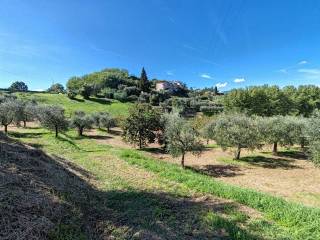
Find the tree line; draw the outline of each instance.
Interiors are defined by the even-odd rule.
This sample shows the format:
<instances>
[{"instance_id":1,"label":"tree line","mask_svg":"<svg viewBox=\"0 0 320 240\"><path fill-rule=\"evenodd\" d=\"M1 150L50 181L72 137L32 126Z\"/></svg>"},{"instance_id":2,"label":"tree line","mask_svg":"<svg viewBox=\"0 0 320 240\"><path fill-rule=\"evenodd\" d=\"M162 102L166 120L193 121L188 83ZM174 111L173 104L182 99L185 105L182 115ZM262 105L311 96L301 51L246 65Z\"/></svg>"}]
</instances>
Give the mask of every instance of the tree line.
<instances>
[{"instance_id":1,"label":"tree line","mask_svg":"<svg viewBox=\"0 0 320 240\"><path fill-rule=\"evenodd\" d=\"M268 116L283 115L292 115L308 117L312 115L313 111L320 108L320 87L313 85L302 85L298 87L288 86L281 88L277 86L271 86L266 85L262 86L256 86L236 89L232 90L225 95L223 103L225 110L230 111L235 111L244 112L250 115Z\"/></svg>"},{"instance_id":2,"label":"tree line","mask_svg":"<svg viewBox=\"0 0 320 240\"><path fill-rule=\"evenodd\" d=\"M14 124L17 126L21 126L23 122L23 127L27 127L27 122L39 121L42 127L46 128L54 132L56 138L61 133L66 131L70 128L73 128L77 130L79 136L83 136L84 130L89 129L95 126L99 128L106 128L108 132L116 125L116 120L109 112L99 112L88 114L82 111L75 111L71 118L67 120L63 107L56 105L40 105L34 101L24 101L11 96L9 96L0 98L0 123L4 128L5 135L8 133L8 126Z\"/></svg>"},{"instance_id":3,"label":"tree line","mask_svg":"<svg viewBox=\"0 0 320 240\"><path fill-rule=\"evenodd\" d=\"M300 116L284 116L280 115L267 117L257 116L258 115L250 116L246 114L236 112L219 114L212 118L207 118L199 124L194 121L198 120L188 120L182 117L178 112L162 113L148 105L143 105L139 104L131 109L128 118L124 120L123 129L124 139L129 142L142 148L150 143L157 142L163 146L173 157L181 157L181 165L184 166L185 157L186 153L190 152L197 155L204 149L204 142L207 140L214 140L223 150L232 149L234 152L234 159L239 160L242 148L251 150L260 149L266 145L272 145L272 154L277 155L279 146L289 147L295 145L300 145L302 151L306 152L316 164L320 163L320 111L316 110L307 118Z\"/></svg>"},{"instance_id":4,"label":"tree line","mask_svg":"<svg viewBox=\"0 0 320 240\"><path fill-rule=\"evenodd\" d=\"M54 132L56 137L60 133L72 128L76 129L79 136L83 135L84 131L93 127L110 129L117 125L122 127L124 140L141 148L151 143L157 142L174 157L181 157L181 165L184 166L185 157L187 153L200 154L204 147L204 142L209 139L213 140L224 150L229 148L234 151L234 159L240 159L241 149L259 149L265 145L272 145L272 151L273 155L278 155L278 146L285 146L300 145L302 151L306 152L315 163L320 164L320 111L315 109L309 117L286 115L266 116L250 115L237 112L222 113L213 117L208 117L199 123L197 118L192 120L182 117L179 111L164 112L146 103L137 103L130 108L128 117L119 122L107 112L100 112L89 114L82 111L76 111L69 119L65 116L63 107L55 105L40 105L34 101L24 101L10 95L0 98L0 124L5 127L3 132L7 133L9 124L26 127L28 121L39 121L42 126Z\"/></svg>"}]
</instances>

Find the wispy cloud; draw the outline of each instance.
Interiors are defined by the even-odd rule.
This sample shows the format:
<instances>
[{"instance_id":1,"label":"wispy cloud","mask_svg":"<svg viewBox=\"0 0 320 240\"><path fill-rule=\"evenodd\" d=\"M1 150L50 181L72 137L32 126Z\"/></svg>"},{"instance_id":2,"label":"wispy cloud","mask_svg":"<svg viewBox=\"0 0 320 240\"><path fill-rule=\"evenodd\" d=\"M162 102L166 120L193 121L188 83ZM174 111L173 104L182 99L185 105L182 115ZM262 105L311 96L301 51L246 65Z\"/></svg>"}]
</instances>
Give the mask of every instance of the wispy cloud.
<instances>
[{"instance_id":1,"label":"wispy cloud","mask_svg":"<svg viewBox=\"0 0 320 240\"><path fill-rule=\"evenodd\" d=\"M166 75L171 76L175 75L174 74L174 72L170 70L168 70L167 72L166 70Z\"/></svg>"},{"instance_id":2,"label":"wispy cloud","mask_svg":"<svg viewBox=\"0 0 320 240\"><path fill-rule=\"evenodd\" d=\"M189 50L195 51L199 51L199 49L190 45L190 44L185 43L181 45L183 46L182 47Z\"/></svg>"},{"instance_id":3,"label":"wispy cloud","mask_svg":"<svg viewBox=\"0 0 320 240\"><path fill-rule=\"evenodd\" d=\"M310 63L306 60L302 60L298 62L294 65L284 68L277 70L277 72L285 74L288 74L289 72L289 70L293 70L298 68L299 66L304 65Z\"/></svg>"},{"instance_id":4,"label":"wispy cloud","mask_svg":"<svg viewBox=\"0 0 320 240\"><path fill-rule=\"evenodd\" d=\"M288 73L288 69L286 68L282 68L284 69L279 69L278 72L286 74Z\"/></svg>"},{"instance_id":5,"label":"wispy cloud","mask_svg":"<svg viewBox=\"0 0 320 240\"><path fill-rule=\"evenodd\" d=\"M301 60L303 61L298 62L298 65L303 65L308 63L309 62L305 60Z\"/></svg>"},{"instance_id":6,"label":"wispy cloud","mask_svg":"<svg viewBox=\"0 0 320 240\"><path fill-rule=\"evenodd\" d=\"M205 63L208 63L215 66L221 66L221 65L215 62L205 58L200 58L202 57L198 58L199 60Z\"/></svg>"},{"instance_id":7,"label":"wispy cloud","mask_svg":"<svg viewBox=\"0 0 320 240\"><path fill-rule=\"evenodd\" d=\"M208 74L204 73L202 74L200 74L201 79L202 78L209 79L213 79L213 77Z\"/></svg>"},{"instance_id":8,"label":"wispy cloud","mask_svg":"<svg viewBox=\"0 0 320 240\"><path fill-rule=\"evenodd\" d=\"M236 83L240 83L245 82L245 78L235 78L234 81Z\"/></svg>"},{"instance_id":9,"label":"wispy cloud","mask_svg":"<svg viewBox=\"0 0 320 240\"><path fill-rule=\"evenodd\" d=\"M309 67L309 69L305 68L301 69L298 69L298 72L303 73L311 74L316 75L320 74L320 69L316 69L314 68L310 69Z\"/></svg>"},{"instance_id":10,"label":"wispy cloud","mask_svg":"<svg viewBox=\"0 0 320 240\"><path fill-rule=\"evenodd\" d=\"M93 44L91 44L90 43L89 48L92 50L96 52L104 54L113 55L119 57L125 57L125 56L117 52L110 50L99 47Z\"/></svg>"},{"instance_id":11,"label":"wispy cloud","mask_svg":"<svg viewBox=\"0 0 320 240\"><path fill-rule=\"evenodd\" d=\"M297 72L302 74L303 78L307 80L320 80L320 69L318 68L300 68L302 69L298 69Z\"/></svg>"},{"instance_id":12,"label":"wispy cloud","mask_svg":"<svg viewBox=\"0 0 320 240\"><path fill-rule=\"evenodd\" d=\"M217 83L216 86L218 88L222 88L226 87L228 83L226 82L222 83Z\"/></svg>"}]
</instances>

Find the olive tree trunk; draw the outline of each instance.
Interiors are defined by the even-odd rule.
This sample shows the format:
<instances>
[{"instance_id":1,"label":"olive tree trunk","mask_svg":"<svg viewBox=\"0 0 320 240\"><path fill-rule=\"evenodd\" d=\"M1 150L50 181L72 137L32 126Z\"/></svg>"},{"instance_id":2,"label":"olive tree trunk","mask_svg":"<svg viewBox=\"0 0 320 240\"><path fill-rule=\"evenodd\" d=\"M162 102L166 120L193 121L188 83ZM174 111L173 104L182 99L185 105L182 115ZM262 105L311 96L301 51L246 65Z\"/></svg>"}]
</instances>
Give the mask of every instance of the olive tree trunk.
<instances>
[{"instance_id":1,"label":"olive tree trunk","mask_svg":"<svg viewBox=\"0 0 320 240\"><path fill-rule=\"evenodd\" d=\"M242 147L238 146L235 152L234 160L235 158L235 160L239 160L240 158L241 148Z\"/></svg>"},{"instance_id":2,"label":"olive tree trunk","mask_svg":"<svg viewBox=\"0 0 320 240\"><path fill-rule=\"evenodd\" d=\"M78 136L83 136L83 128L79 127L78 130Z\"/></svg>"},{"instance_id":3,"label":"olive tree trunk","mask_svg":"<svg viewBox=\"0 0 320 240\"><path fill-rule=\"evenodd\" d=\"M55 126L55 136L57 139L58 135L58 126Z\"/></svg>"},{"instance_id":4,"label":"olive tree trunk","mask_svg":"<svg viewBox=\"0 0 320 240\"><path fill-rule=\"evenodd\" d=\"M273 150L272 151L273 155L277 155L278 153L278 143L276 142L274 142L273 146Z\"/></svg>"},{"instance_id":5,"label":"olive tree trunk","mask_svg":"<svg viewBox=\"0 0 320 240\"><path fill-rule=\"evenodd\" d=\"M181 160L181 164L182 168L185 168L185 153L183 153L182 156Z\"/></svg>"},{"instance_id":6,"label":"olive tree trunk","mask_svg":"<svg viewBox=\"0 0 320 240\"><path fill-rule=\"evenodd\" d=\"M142 139L143 138L139 137L139 149L142 149Z\"/></svg>"}]
</instances>

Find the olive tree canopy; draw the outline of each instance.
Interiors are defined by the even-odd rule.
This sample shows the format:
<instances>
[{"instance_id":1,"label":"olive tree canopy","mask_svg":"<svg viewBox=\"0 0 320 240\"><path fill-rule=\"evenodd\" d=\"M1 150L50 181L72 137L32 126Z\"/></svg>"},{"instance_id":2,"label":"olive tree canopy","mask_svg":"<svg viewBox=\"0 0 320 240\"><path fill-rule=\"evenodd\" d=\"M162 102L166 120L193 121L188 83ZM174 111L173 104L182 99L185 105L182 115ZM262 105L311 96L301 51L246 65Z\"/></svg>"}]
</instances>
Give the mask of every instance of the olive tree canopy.
<instances>
[{"instance_id":1,"label":"olive tree canopy","mask_svg":"<svg viewBox=\"0 0 320 240\"><path fill-rule=\"evenodd\" d=\"M94 122L92 116L86 114L85 112L81 111L76 111L72 117L70 121L70 126L76 128L79 136L83 136L83 133L84 129L91 129Z\"/></svg>"},{"instance_id":2,"label":"olive tree canopy","mask_svg":"<svg viewBox=\"0 0 320 240\"><path fill-rule=\"evenodd\" d=\"M203 148L203 145L199 137L199 133L193 128L191 124L184 119L179 116L178 113L168 114L164 115L165 121L165 139L167 146L168 151L173 157L177 157L181 156L181 166L184 167L185 159L185 153L190 152L195 155L200 154Z\"/></svg>"},{"instance_id":3,"label":"olive tree canopy","mask_svg":"<svg viewBox=\"0 0 320 240\"><path fill-rule=\"evenodd\" d=\"M240 159L240 153L242 148L254 149L260 146L260 140L258 132L257 123L254 119L247 116L243 114L227 114L229 115L222 114L216 119L214 128L212 131L212 137L216 142L220 146L225 149L229 147L235 148L235 155L234 159Z\"/></svg>"},{"instance_id":4,"label":"olive tree canopy","mask_svg":"<svg viewBox=\"0 0 320 240\"><path fill-rule=\"evenodd\" d=\"M62 107L54 105L46 105L38 108L38 117L40 122L42 126L50 130L55 132L55 136L58 137L59 132L62 132L67 130L69 124L65 117L64 113L64 109Z\"/></svg>"},{"instance_id":5,"label":"olive tree canopy","mask_svg":"<svg viewBox=\"0 0 320 240\"><path fill-rule=\"evenodd\" d=\"M17 110L19 109L19 105L17 101L12 99L7 99L0 104L0 124L5 127L4 128L5 133L7 133L8 129L8 125L9 125L14 122L14 121L16 118Z\"/></svg>"}]
</instances>

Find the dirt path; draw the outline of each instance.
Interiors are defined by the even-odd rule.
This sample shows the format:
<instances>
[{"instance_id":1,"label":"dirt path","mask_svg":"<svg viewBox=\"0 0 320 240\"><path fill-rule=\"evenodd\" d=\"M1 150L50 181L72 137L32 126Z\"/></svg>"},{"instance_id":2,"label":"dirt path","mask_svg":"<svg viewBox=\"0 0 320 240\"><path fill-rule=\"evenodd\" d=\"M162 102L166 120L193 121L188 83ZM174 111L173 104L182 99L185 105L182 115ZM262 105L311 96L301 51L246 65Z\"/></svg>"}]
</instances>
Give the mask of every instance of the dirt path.
<instances>
[{"instance_id":1,"label":"dirt path","mask_svg":"<svg viewBox=\"0 0 320 240\"><path fill-rule=\"evenodd\" d=\"M320 169L315 167L310 161L306 160L304 156L285 154L276 157L269 154L258 152L249 152L243 151L241 161L232 161L232 152L224 152L219 148L210 148L205 150L200 157L194 156L190 154L186 157L186 165L193 168L197 171L204 173L225 182L266 192L308 205L320 207ZM121 134L121 130L116 128L111 134L106 134L107 138L97 139L99 143L125 148L133 148L130 145L122 141ZM180 158L174 158L160 150L158 144L152 144L145 149L146 153L153 157L166 161L180 164ZM98 134L94 131L92 131L87 134L92 135Z\"/></svg>"}]
</instances>

